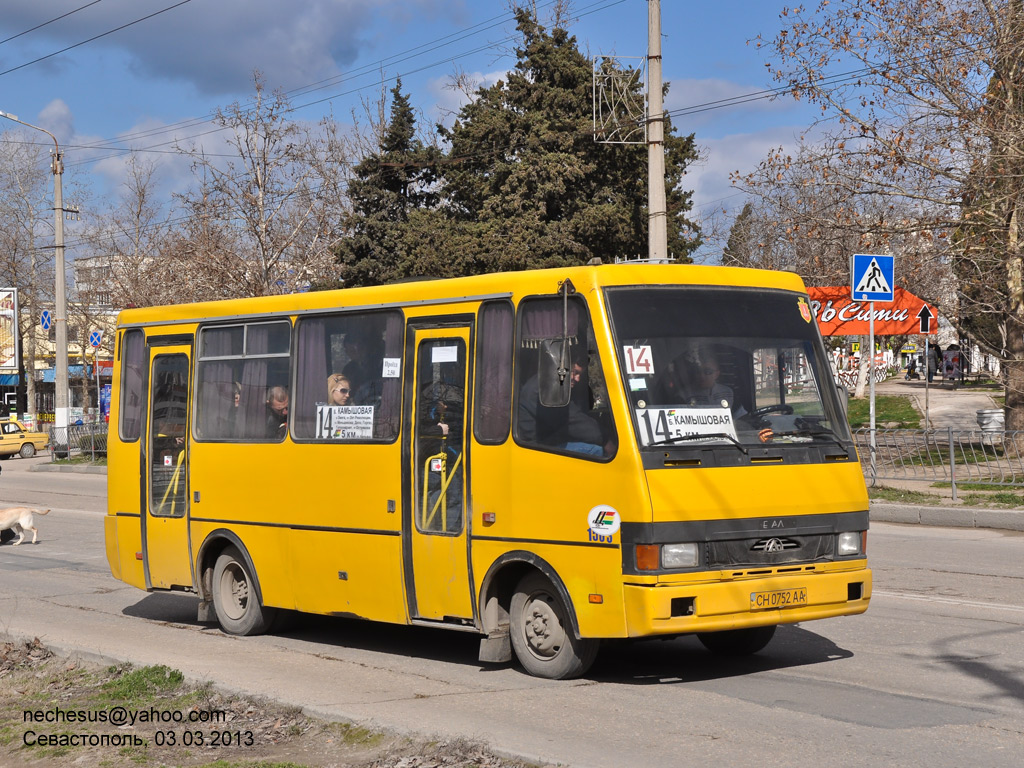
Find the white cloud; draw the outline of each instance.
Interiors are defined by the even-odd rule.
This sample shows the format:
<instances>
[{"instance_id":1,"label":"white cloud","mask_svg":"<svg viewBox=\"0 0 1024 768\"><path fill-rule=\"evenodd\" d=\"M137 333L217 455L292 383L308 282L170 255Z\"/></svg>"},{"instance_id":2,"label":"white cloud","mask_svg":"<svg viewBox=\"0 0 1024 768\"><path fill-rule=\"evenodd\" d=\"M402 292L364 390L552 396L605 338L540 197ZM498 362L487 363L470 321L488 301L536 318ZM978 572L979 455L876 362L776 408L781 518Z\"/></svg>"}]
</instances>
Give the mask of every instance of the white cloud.
<instances>
[{"instance_id":1,"label":"white cloud","mask_svg":"<svg viewBox=\"0 0 1024 768\"><path fill-rule=\"evenodd\" d=\"M74 132L74 118L68 105L61 99L54 99L41 110L38 116L38 120L41 126L58 136L71 136Z\"/></svg>"}]
</instances>

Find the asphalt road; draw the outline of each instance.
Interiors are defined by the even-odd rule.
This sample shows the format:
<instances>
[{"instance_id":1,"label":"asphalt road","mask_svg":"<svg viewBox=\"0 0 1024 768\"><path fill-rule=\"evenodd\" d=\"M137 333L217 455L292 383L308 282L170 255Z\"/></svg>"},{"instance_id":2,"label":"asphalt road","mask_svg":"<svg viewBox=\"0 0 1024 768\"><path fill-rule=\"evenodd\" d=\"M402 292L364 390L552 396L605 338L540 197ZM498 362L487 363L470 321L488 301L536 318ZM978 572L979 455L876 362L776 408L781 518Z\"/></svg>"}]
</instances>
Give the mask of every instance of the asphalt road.
<instances>
[{"instance_id":1,"label":"asphalt road","mask_svg":"<svg viewBox=\"0 0 1024 768\"><path fill-rule=\"evenodd\" d=\"M476 663L476 635L311 616L280 637L233 638L195 620L196 598L186 595L146 594L113 580L105 564L102 536L105 476L26 472L34 460L4 461L0 503L52 507L53 513L39 520L40 544L0 547L0 636L37 637L53 647L86 657L171 666L198 680L304 707L308 712L406 731L480 739L499 751L575 766L670 766L716 764L735 766L911 766L984 768L1020 765L1024 749L1024 533L873 524L868 551L875 574L875 594L866 615L782 627L766 650L750 659L724 660L709 655L693 638L616 644L604 649L591 673L583 681L559 682L531 679L513 667L485 668Z\"/></svg>"}]
</instances>

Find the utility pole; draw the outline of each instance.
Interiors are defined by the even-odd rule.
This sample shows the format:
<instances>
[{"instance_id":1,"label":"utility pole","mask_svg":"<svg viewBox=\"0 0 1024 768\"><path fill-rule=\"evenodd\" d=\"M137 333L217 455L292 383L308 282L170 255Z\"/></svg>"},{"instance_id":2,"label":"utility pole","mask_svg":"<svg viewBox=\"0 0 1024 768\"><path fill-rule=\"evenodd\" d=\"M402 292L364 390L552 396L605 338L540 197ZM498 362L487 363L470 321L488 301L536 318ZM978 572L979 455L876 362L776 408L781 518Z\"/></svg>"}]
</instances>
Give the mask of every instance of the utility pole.
<instances>
[{"instance_id":1,"label":"utility pole","mask_svg":"<svg viewBox=\"0 0 1024 768\"><path fill-rule=\"evenodd\" d=\"M30 128L46 133L55 143L52 159L52 169L54 177L55 253L55 315L54 319L55 337L55 421L52 436L53 452L56 457L67 457L69 453L68 424L69 420L68 405L68 376L66 299L64 247L62 184L63 163L58 141L54 135L46 129L22 121L15 115L0 111L0 116Z\"/></svg>"},{"instance_id":2,"label":"utility pole","mask_svg":"<svg viewBox=\"0 0 1024 768\"><path fill-rule=\"evenodd\" d=\"M660 0L648 0L649 7L648 100L648 141L649 163L648 203L649 211L649 260L668 260L667 245L667 209L665 185L664 122L662 86L662 61Z\"/></svg>"}]
</instances>

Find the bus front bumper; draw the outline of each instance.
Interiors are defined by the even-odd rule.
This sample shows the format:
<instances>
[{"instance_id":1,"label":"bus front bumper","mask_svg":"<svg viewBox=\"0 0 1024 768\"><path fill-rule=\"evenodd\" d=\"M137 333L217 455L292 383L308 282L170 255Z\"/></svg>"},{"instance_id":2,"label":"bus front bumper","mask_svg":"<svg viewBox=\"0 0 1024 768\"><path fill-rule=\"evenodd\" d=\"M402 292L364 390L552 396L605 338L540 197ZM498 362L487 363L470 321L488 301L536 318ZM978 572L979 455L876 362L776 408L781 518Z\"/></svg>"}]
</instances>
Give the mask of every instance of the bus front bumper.
<instances>
[{"instance_id":1,"label":"bus front bumper","mask_svg":"<svg viewBox=\"0 0 1024 768\"><path fill-rule=\"evenodd\" d=\"M820 571L699 583L638 585L625 584L624 595L628 633L630 637L715 631L798 622L862 613L867 610L871 595L872 573L867 567L854 570Z\"/></svg>"}]
</instances>

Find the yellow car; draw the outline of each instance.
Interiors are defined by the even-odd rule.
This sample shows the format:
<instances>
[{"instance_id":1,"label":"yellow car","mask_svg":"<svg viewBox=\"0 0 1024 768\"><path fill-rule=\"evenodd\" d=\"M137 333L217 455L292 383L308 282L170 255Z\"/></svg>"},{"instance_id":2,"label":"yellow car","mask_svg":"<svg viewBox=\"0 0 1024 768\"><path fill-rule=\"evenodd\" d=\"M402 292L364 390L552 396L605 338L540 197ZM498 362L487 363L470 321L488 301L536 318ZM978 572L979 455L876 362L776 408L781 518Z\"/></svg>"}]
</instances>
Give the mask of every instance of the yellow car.
<instances>
[{"instance_id":1,"label":"yellow car","mask_svg":"<svg viewBox=\"0 0 1024 768\"><path fill-rule=\"evenodd\" d=\"M49 437L46 433L29 430L19 421L13 419L0 422L0 458L6 458L15 454L28 458L34 455L37 451L46 447Z\"/></svg>"}]
</instances>

